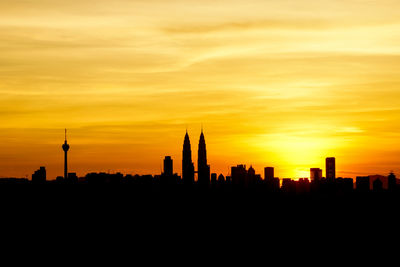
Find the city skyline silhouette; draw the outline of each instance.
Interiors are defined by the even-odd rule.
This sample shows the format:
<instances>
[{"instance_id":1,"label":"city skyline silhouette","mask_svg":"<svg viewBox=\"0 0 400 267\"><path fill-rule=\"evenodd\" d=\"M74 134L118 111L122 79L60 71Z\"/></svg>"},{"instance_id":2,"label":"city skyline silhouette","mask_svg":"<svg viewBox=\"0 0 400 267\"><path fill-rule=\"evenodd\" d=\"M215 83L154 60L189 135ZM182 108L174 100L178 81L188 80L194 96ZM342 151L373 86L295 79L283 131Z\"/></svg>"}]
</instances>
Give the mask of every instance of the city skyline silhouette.
<instances>
[{"instance_id":1,"label":"city skyline silhouette","mask_svg":"<svg viewBox=\"0 0 400 267\"><path fill-rule=\"evenodd\" d=\"M265 192L300 194L311 193L328 193L340 194L354 192L397 192L400 188L400 182L392 171L387 176L379 175L357 176L356 179L345 177L337 177L336 157L325 157L325 177L322 168L310 167L310 176L296 179L292 177L279 177L274 166L264 166L264 176L258 174L251 164L249 168L244 164L233 165L229 174L211 172L211 167L208 163L206 139L202 126L198 144L197 166L195 167L192 158L192 148L188 131L184 134L182 149L182 165L181 174L174 171L174 159L170 156L165 156L161 173L144 175L103 172L92 172L80 177L74 172L69 172L67 154L71 147L67 141L67 128L65 134L64 142L61 147L64 154L64 174L48 181L46 167L42 166L31 175L31 183L36 185L49 183L64 184L121 185L126 184L138 188L162 190L181 187L191 190L196 187L204 191L217 190L224 192L224 190L255 190ZM2 185L13 184L28 184L30 179L0 178Z\"/></svg>"},{"instance_id":2,"label":"city skyline silhouette","mask_svg":"<svg viewBox=\"0 0 400 267\"><path fill-rule=\"evenodd\" d=\"M45 165L48 177L57 177L65 168L58 163L65 157L58 150L61 129L69 128L69 138L75 145L68 153L68 164L79 177L93 171L150 174L159 173L165 153L172 156L177 168L181 169L181 134L187 128L196 147L203 123L207 139L208 160L214 172L227 175L234 164L246 164L261 172L265 165L275 166L280 177L308 177L310 166L324 169L326 157L333 156L339 159L338 176L354 178L374 174L400 173L400 126L400 90L398 60L400 42L393 35L400 23L397 11L400 4L394 1L318 0L281 1L277 0L213 1L176 0L171 2L114 0L112 6L107 0L97 0L95 6L87 0L78 1L48 0L26 1L16 4L11 0L4 0L0 3L1 27L0 34L2 46L0 72L0 176L5 177L29 177L40 165ZM198 151L193 149L192 161L198 166Z\"/></svg>"},{"instance_id":3,"label":"city skyline silhouette","mask_svg":"<svg viewBox=\"0 0 400 267\"><path fill-rule=\"evenodd\" d=\"M207 164L207 155L205 135L204 136L203 125L201 129L197 152L197 162L196 169L192 157L192 148L189 133L187 129L184 137L182 155L182 163L180 171L169 171L177 174L184 180L188 180L188 183L200 182L201 183L209 184L211 180L211 174L210 165ZM309 174L301 177L279 177L280 179L305 180L303 179L316 180L323 178L334 179L336 178L336 157L325 157L325 168L319 167L309 167ZM65 139L61 149L64 151L63 164L63 176L58 175L50 180L55 180L60 177L67 179L69 174L68 169L68 151L70 150L70 146L67 142L67 129L65 129ZM382 177L386 175L372 172L370 174L366 175L366 173L359 173L354 177L345 177L341 176L340 178L350 178L355 181L357 177L363 176L380 176ZM153 173L125 173L129 175L159 175L160 173L155 172ZM173 160L172 156L167 155L166 158L162 159L164 163L164 171L165 169L165 160L168 160L170 165ZM216 175L230 176L232 172L221 173L213 173ZM119 171L115 171L108 168L106 173L122 173ZM388 170L386 174L394 174L393 170ZM276 167L272 167L272 173L276 173ZM10 178L11 176L8 177L0 174L0 178ZM97 171L96 170L91 173L100 172L105 172L101 170ZM76 171L71 174L76 176ZM326 175L322 175L324 171ZM237 164L240 165L247 166L242 164ZM264 167L267 169L271 167ZM264 177L268 176L266 173ZM27 178L28 174L24 177ZM354 171L353 174L357 174ZM251 163L250 166L253 168ZM168 167L171 169L172 166Z\"/></svg>"}]
</instances>

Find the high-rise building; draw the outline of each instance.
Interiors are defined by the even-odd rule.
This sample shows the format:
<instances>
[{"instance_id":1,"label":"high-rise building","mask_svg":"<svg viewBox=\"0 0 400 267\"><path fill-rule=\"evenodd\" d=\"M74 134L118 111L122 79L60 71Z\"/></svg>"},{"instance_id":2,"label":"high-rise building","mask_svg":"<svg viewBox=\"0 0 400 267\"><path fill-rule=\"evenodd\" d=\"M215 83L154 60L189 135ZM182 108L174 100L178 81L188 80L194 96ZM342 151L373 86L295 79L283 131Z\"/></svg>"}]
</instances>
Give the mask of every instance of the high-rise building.
<instances>
[{"instance_id":1,"label":"high-rise building","mask_svg":"<svg viewBox=\"0 0 400 267\"><path fill-rule=\"evenodd\" d=\"M289 178L283 178L282 181L282 186L281 188L283 192L288 193L292 193L296 192L296 182Z\"/></svg>"},{"instance_id":2,"label":"high-rise building","mask_svg":"<svg viewBox=\"0 0 400 267\"><path fill-rule=\"evenodd\" d=\"M173 176L173 161L171 157L170 156L166 156L164 160L164 175L171 176Z\"/></svg>"},{"instance_id":3,"label":"high-rise building","mask_svg":"<svg viewBox=\"0 0 400 267\"><path fill-rule=\"evenodd\" d=\"M336 178L336 174L335 159L334 157L330 157L326 158L326 178L331 180Z\"/></svg>"},{"instance_id":4,"label":"high-rise building","mask_svg":"<svg viewBox=\"0 0 400 267\"><path fill-rule=\"evenodd\" d=\"M238 165L235 167L231 167L231 176L230 178L233 184L233 185L237 186L241 186L241 187L245 186L245 181L247 176L247 172L246 165ZM228 181L228 176L227 179Z\"/></svg>"},{"instance_id":5,"label":"high-rise building","mask_svg":"<svg viewBox=\"0 0 400 267\"><path fill-rule=\"evenodd\" d=\"M186 133L183 146L182 167L182 171L183 183L189 185L194 183L194 165L192 161L191 146L189 136L187 130Z\"/></svg>"},{"instance_id":6,"label":"high-rise building","mask_svg":"<svg viewBox=\"0 0 400 267\"><path fill-rule=\"evenodd\" d=\"M223 174L220 174L218 177L218 183L223 184L225 182L225 178Z\"/></svg>"},{"instance_id":7,"label":"high-rise building","mask_svg":"<svg viewBox=\"0 0 400 267\"><path fill-rule=\"evenodd\" d=\"M46 182L46 171L45 167L40 167L40 169L34 172L34 174L32 176L32 182L35 183L42 183Z\"/></svg>"},{"instance_id":8,"label":"high-rise building","mask_svg":"<svg viewBox=\"0 0 400 267\"><path fill-rule=\"evenodd\" d=\"M210 183L210 167L207 163L207 155L205 139L204 135L202 130L201 132L198 149L198 180L199 184L201 184L206 185Z\"/></svg>"},{"instance_id":9,"label":"high-rise building","mask_svg":"<svg viewBox=\"0 0 400 267\"><path fill-rule=\"evenodd\" d=\"M311 181L317 181L321 180L322 176L322 169L318 168L311 168L310 171L310 177Z\"/></svg>"},{"instance_id":10,"label":"high-rise building","mask_svg":"<svg viewBox=\"0 0 400 267\"><path fill-rule=\"evenodd\" d=\"M255 170L251 165L247 172L247 175L245 181L245 185L248 186L252 186L256 185L260 180L261 182L261 175L256 174L256 172Z\"/></svg>"},{"instance_id":11,"label":"high-rise building","mask_svg":"<svg viewBox=\"0 0 400 267\"><path fill-rule=\"evenodd\" d=\"M212 185L216 185L217 181L217 174L216 173L212 173L211 176L211 183Z\"/></svg>"},{"instance_id":12,"label":"high-rise building","mask_svg":"<svg viewBox=\"0 0 400 267\"><path fill-rule=\"evenodd\" d=\"M274 177L274 167L265 167L264 172L264 180L267 181L273 181Z\"/></svg>"},{"instance_id":13,"label":"high-rise building","mask_svg":"<svg viewBox=\"0 0 400 267\"><path fill-rule=\"evenodd\" d=\"M62 144L62 148L64 152L64 179L68 180L68 165L67 154L70 148L69 144L67 142L67 129L65 129L65 141L63 145Z\"/></svg>"},{"instance_id":14,"label":"high-rise building","mask_svg":"<svg viewBox=\"0 0 400 267\"><path fill-rule=\"evenodd\" d=\"M274 167L265 167L264 170L264 182L265 180L267 187L268 185L268 190L273 191L278 191L280 186L280 182L279 178L275 178Z\"/></svg>"},{"instance_id":15,"label":"high-rise building","mask_svg":"<svg viewBox=\"0 0 400 267\"><path fill-rule=\"evenodd\" d=\"M160 180L160 184L163 186L169 186L178 184L180 181L180 180L179 176L173 173L173 161L171 157L172 156L166 156L164 159L164 165L163 172L159 178Z\"/></svg>"}]
</instances>

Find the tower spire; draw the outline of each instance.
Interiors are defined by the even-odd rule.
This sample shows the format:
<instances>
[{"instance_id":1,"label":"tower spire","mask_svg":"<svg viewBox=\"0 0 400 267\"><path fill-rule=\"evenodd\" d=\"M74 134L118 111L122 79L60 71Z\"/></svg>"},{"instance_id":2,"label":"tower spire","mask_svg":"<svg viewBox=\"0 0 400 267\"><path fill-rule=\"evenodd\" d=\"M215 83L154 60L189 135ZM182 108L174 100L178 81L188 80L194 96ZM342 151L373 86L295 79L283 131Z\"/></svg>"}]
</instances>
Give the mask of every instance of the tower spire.
<instances>
[{"instance_id":1,"label":"tower spire","mask_svg":"<svg viewBox=\"0 0 400 267\"><path fill-rule=\"evenodd\" d=\"M198 181L199 183L204 185L208 185L210 181L210 167L207 163L207 155L206 144L204 135L203 130L203 124L202 126L201 133L199 142L198 151Z\"/></svg>"},{"instance_id":2,"label":"tower spire","mask_svg":"<svg viewBox=\"0 0 400 267\"><path fill-rule=\"evenodd\" d=\"M65 129L65 141L63 145L62 146L63 152L64 150L64 179L67 179L68 177L68 166L67 155L70 148L69 144L67 142L67 129Z\"/></svg>"},{"instance_id":3,"label":"tower spire","mask_svg":"<svg viewBox=\"0 0 400 267\"><path fill-rule=\"evenodd\" d=\"M183 147L182 162L182 175L184 184L190 185L194 183L194 166L192 161L191 146L189 136L187 130L186 131Z\"/></svg>"}]
</instances>

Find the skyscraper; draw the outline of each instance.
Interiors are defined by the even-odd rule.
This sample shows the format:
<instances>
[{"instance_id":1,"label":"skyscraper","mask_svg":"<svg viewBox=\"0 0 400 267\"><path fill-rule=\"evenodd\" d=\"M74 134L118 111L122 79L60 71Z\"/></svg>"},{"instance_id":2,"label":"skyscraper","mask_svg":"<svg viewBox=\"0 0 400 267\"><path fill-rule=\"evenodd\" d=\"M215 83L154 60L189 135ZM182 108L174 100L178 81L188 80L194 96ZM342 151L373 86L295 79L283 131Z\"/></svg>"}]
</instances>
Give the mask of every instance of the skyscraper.
<instances>
[{"instance_id":1,"label":"skyscraper","mask_svg":"<svg viewBox=\"0 0 400 267\"><path fill-rule=\"evenodd\" d=\"M247 172L246 165L238 165L235 167L231 167L231 177L233 185L236 186L244 187L245 185L245 181L247 176Z\"/></svg>"},{"instance_id":2,"label":"skyscraper","mask_svg":"<svg viewBox=\"0 0 400 267\"><path fill-rule=\"evenodd\" d=\"M278 191L280 186L280 182L279 178L275 178L274 167L265 167L264 170L264 180L267 186L270 191Z\"/></svg>"},{"instance_id":3,"label":"skyscraper","mask_svg":"<svg viewBox=\"0 0 400 267\"><path fill-rule=\"evenodd\" d=\"M273 181L274 177L274 167L265 167L264 172L264 177L265 181Z\"/></svg>"},{"instance_id":4,"label":"skyscraper","mask_svg":"<svg viewBox=\"0 0 400 267\"><path fill-rule=\"evenodd\" d=\"M67 129L65 129L65 141L63 145L62 144L62 148L64 152L64 179L68 179L68 167L67 154L69 150L70 147L68 143L67 142Z\"/></svg>"},{"instance_id":5,"label":"skyscraper","mask_svg":"<svg viewBox=\"0 0 400 267\"><path fill-rule=\"evenodd\" d=\"M310 171L310 175L311 181L317 181L321 180L322 176L322 170L319 168L311 168Z\"/></svg>"},{"instance_id":6,"label":"skyscraper","mask_svg":"<svg viewBox=\"0 0 400 267\"><path fill-rule=\"evenodd\" d=\"M173 161L171 157L170 156L166 156L164 160L164 175L171 176L173 175Z\"/></svg>"},{"instance_id":7,"label":"skyscraper","mask_svg":"<svg viewBox=\"0 0 400 267\"><path fill-rule=\"evenodd\" d=\"M183 148L182 167L182 175L184 184L185 184L189 185L194 183L194 165L192 161L191 148L191 146L189 136L187 130L186 133L184 140Z\"/></svg>"},{"instance_id":8,"label":"skyscraper","mask_svg":"<svg viewBox=\"0 0 400 267\"><path fill-rule=\"evenodd\" d=\"M213 186L216 185L217 181L217 174L216 173L212 173L211 176L211 183Z\"/></svg>"},{"instance_id":9,"label":"skyscraper","mask_svg":"<svg viewBox=\"0 0 400 267\"><path fill-rule=\"evenodd\" d=\"M202 130L201 132L198 149L198 180L199 184L201 184L206 185L210 183L210 167L207 163L207 155L205 139L204 135Z\"/></svg>"},{"instance_id":10,"label":"skyscraper","mask_svg":"<svg viewBox=\"0 0 400 267\"><path fill-rule=\"evenodd\" d=\"M335 179L336 177L335 159L334 157L330 157L326 158L326 178L329 179Z\"/></svg>"}]
</instances>

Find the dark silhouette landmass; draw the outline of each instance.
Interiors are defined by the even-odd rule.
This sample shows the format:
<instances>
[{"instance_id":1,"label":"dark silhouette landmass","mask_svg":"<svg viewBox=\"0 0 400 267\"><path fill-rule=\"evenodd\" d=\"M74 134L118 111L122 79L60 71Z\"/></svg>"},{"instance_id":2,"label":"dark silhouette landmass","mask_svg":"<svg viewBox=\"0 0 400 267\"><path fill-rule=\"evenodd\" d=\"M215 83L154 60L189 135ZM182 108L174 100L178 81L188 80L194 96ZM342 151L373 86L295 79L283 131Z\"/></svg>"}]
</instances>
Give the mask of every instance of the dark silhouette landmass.
<instances>
[{"instance_id":1,"label":"dark silhouette landmass","mask_svg":"<svg viewBox=\"0 0 400 267\"><path fill-rule=\"evenodd\" d=\"M336 177L336 158L326 158L326 176L320 168L310 168L310 178L296 180L276 177L275 167L265 167L263 175L258 174L252 166L238 165L232 167L229 176L210 172L211 168L207 160L205 136L201 134L199 143L197 169L193 163L189 136L186 132L182 154L182 177L174 172L172 156L165 156L163 172L157 175L127 175L120 173L90 173L82 177L68 171L67 153L70 147L66 139L62 148L65 154L64 175L48 181L45 166L33 172L32 179L0 179L0 213L7 224L1 229L26 236L30 233L37 233L35 240L41 240L45 233L56 238L60 244L72 238L73 249L84 254L87 248L79 244L81 237L89 234L94 247L99 244L108 251L123 241L141 248L152 256L147 259L157 257L164 259L157 250L180 258L189 255L195 260L214 253L224 257L226 252L241 255L247 250L252 259L259 243L268 244L286 255L278 260L292 255L291 246L308 250L302 254L312 258L318 249L328 251L330 255L343 255L343 248L347 246L347 252L355 249L348 240L355 239L362 243L373 236L388 237L395 233L400 200L400 190L396 176L392 173L387 176L374 175L357 177L354 184L353 179ZM268 254L267 261L277 257L268 249L264 250L257 255ZM341 251L325 249L339 241ZM197 246L203 247L203 252L193 249Z\"/></svg>"},{"instance_id":2,"label":"dark silhouette landmass","mask_svg":"<svg viewBox=\"0 0 400 267\"><path fill-rule=\"evenodd\" d=\"M74 173L68 173L67 155L70 148L65 129L65 139L62 149L64 153L64 175L54 180L47 180L45 167L41 167L32 174L32 179L0 179L0 189L7 191L11 188L15 190L23 188L33 192L41 190L45 192L54 191L93 191L95 187L104 190L120 191L122 195L148 195L155 196L168 195L172 196L185 195L189 196L198 195L204 195L218 197L247 195L252 197L281 199L294 197L327 198L361 198L384 195L394 197L400 194L400 188L396 177L392 172L387 176L374 175L370 176L359 176L354 183L352 178L336 177L336 160L333 156L326 158L326 174L323 178L323 171L319 168L310 168L310 179L304 178L297 180L275 177L275 167L265 167L263 178L251 165L248 169L245 165L232 166L230 175L226 176L222 174L210 173L210 164L208 166L205 136L202 130L199 138L197 172L192 159L192 153L189 135L187 131L184 138L182 154L182 176L174 173L172 157L166 156L163 161L164 165L163 172L158 175L126 175L119 173L112 174L108 173L90 173L81 178Z\"/></svg>"}]
</instances>

